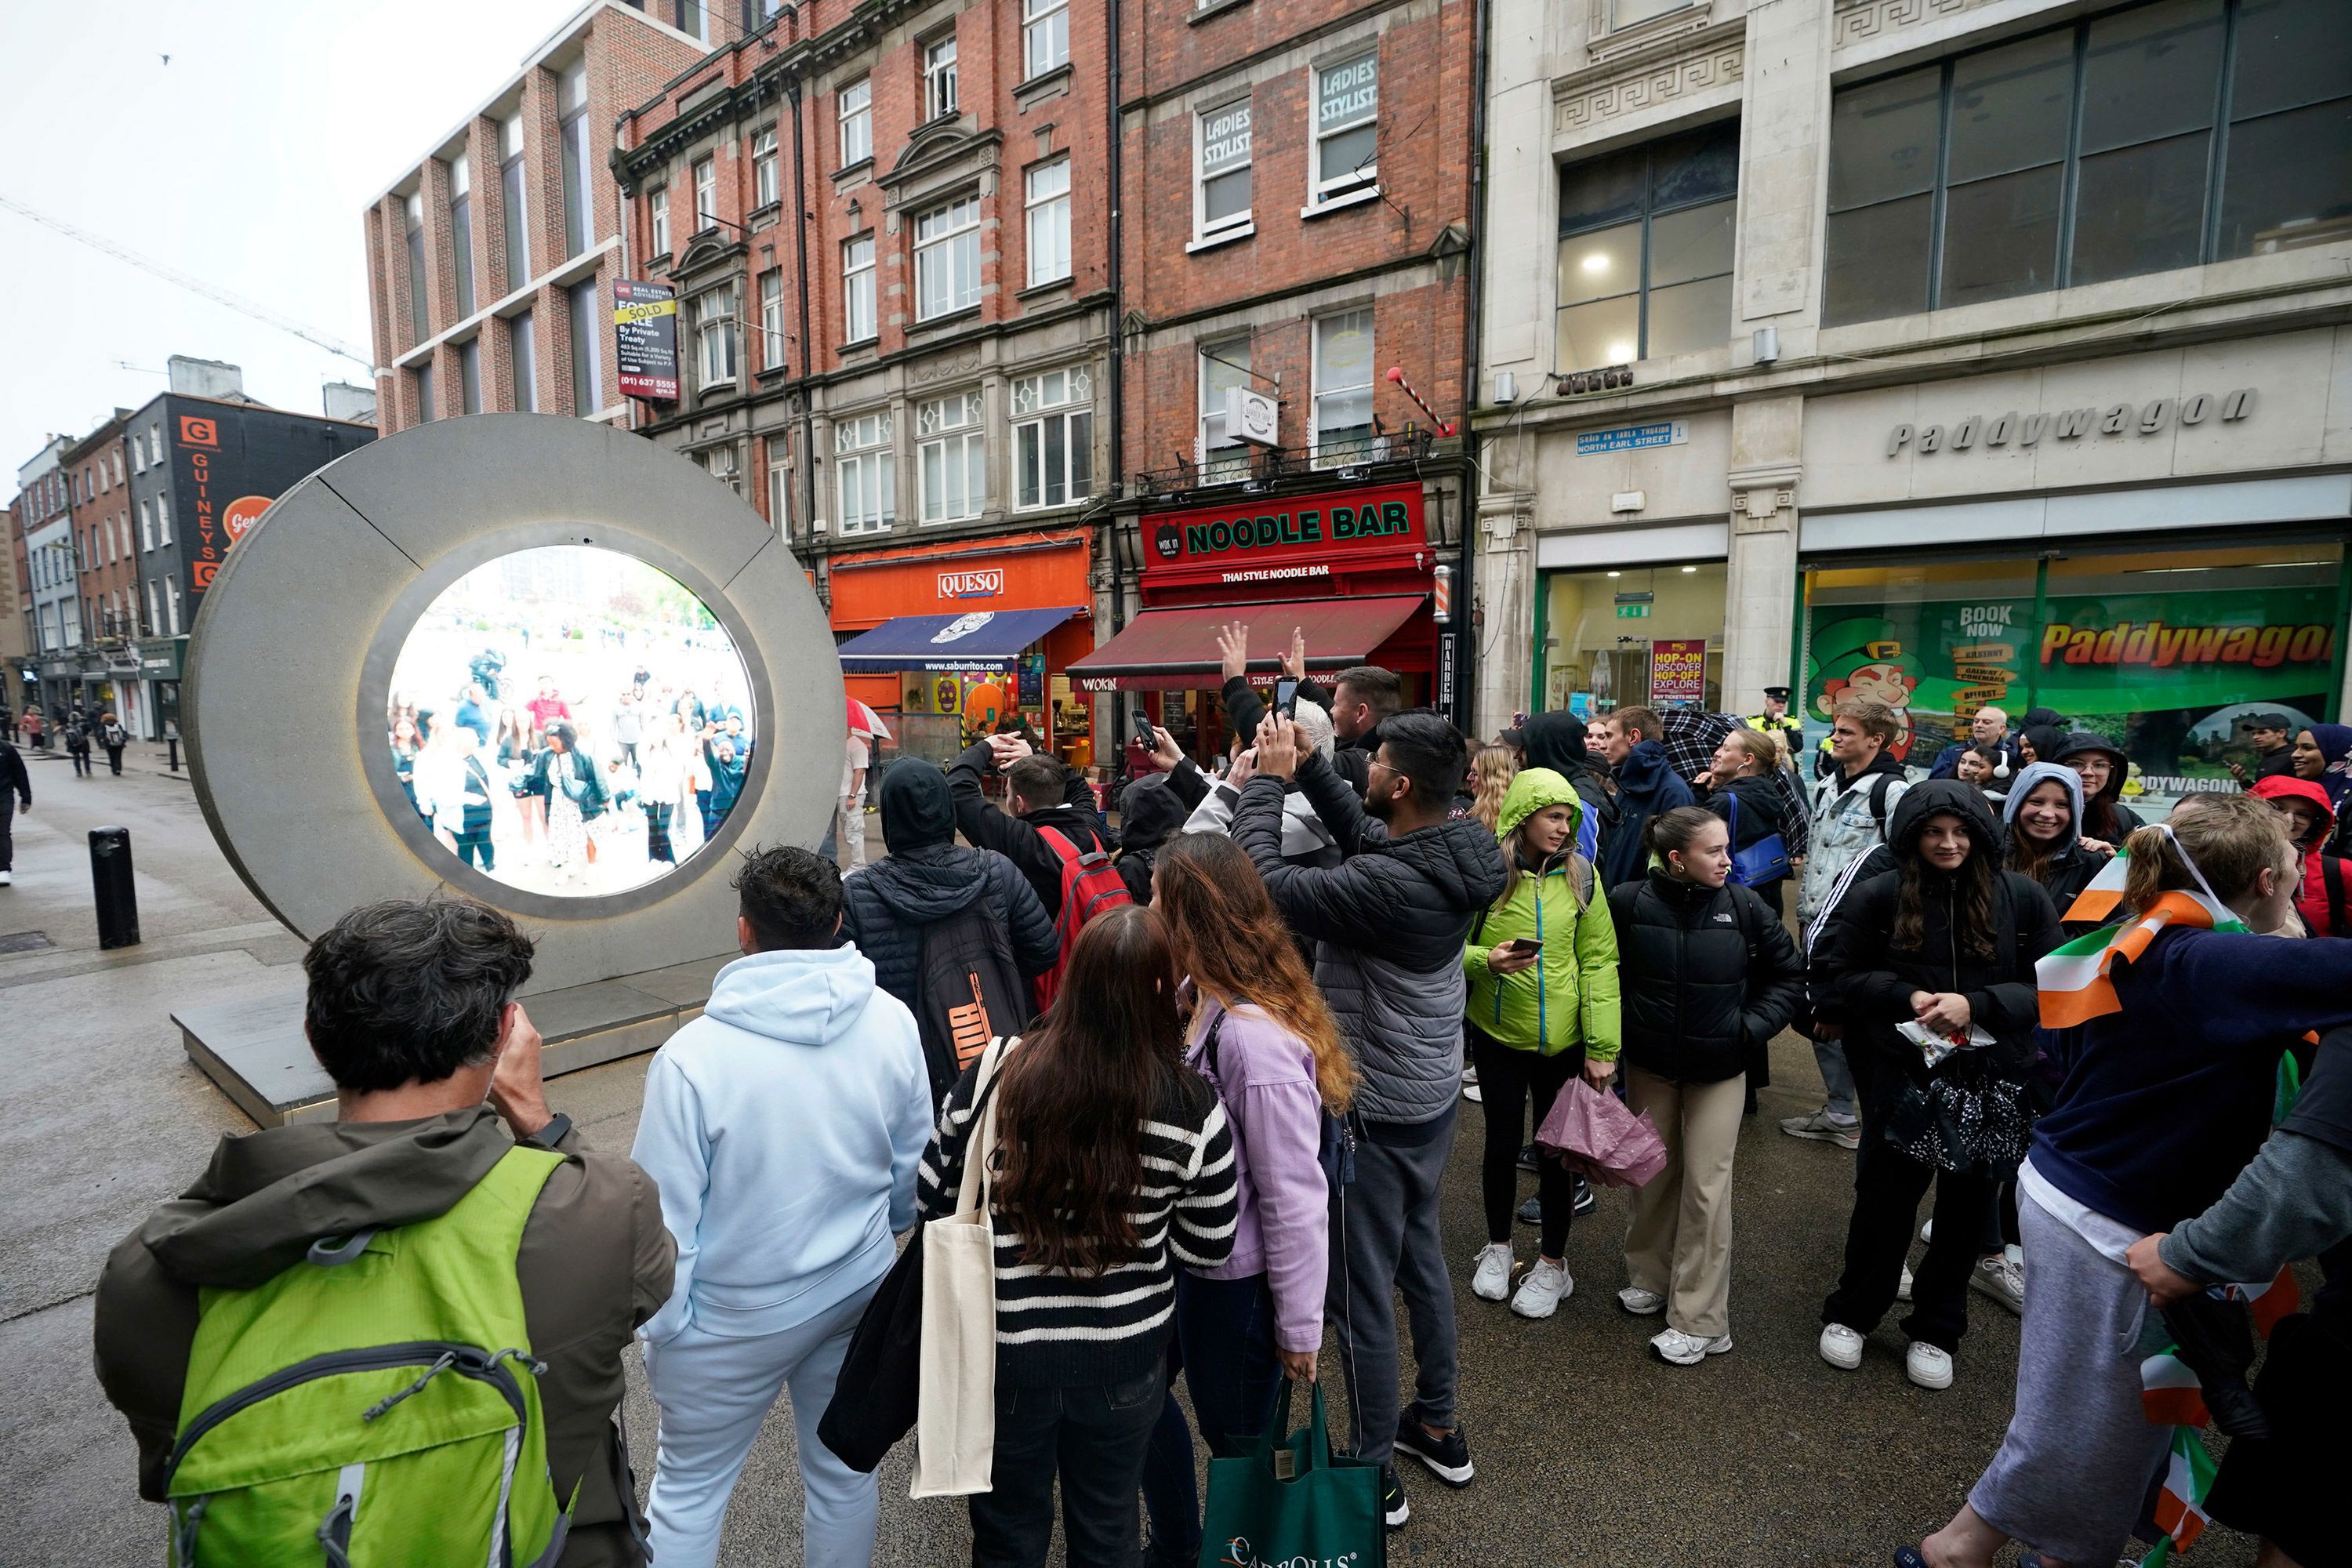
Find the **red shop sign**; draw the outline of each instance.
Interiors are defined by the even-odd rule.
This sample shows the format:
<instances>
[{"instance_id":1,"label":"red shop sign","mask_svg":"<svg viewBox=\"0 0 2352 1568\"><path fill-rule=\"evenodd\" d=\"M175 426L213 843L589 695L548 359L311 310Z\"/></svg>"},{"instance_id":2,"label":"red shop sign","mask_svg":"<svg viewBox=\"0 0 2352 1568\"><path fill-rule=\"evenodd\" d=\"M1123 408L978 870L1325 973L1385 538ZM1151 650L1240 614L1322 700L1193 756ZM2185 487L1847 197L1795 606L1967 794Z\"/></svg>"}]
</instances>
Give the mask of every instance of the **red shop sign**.
<instances>
[{"instance_id":1,"label":"red shop sign","mask_svg":"<svg viewBox=\"0 0 2352 1568\"><path fill-rule=\"evenodd\" d=\"M1242 498L1226 506L1144 515L1139 521L1146 551L1144 579L1235 584L1309 581L1371 563L1392 564L1387 558L1426 552L1423 488L1410 482L1282 498Z\"/></svg>"}]
</instances>

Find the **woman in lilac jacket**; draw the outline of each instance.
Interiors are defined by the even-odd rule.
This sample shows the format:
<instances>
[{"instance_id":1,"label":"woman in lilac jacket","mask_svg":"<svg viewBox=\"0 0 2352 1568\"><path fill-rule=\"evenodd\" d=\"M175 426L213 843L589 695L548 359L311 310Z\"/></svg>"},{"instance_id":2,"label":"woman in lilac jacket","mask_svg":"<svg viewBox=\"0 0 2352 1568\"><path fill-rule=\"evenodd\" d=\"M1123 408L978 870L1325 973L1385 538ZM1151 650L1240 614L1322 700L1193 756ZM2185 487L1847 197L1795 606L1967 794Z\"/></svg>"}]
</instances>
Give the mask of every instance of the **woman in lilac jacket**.
<instances>
[{"instance_id":1,"label":"woman in lilac jacket","mask_svg":"<svg viewBox=\"0 0 2352 1568\"><path fill-rule=\"evenodd\" d=\"M1182 1369L1203 1439L1213 1455L1259 1436L1279 1376L1312 1382L1323 1333L1329 1189L1318 1159L1324 1114L1345 1111L1356 1076L1331 1015L1245 852L1228 837L1204 833L1182 835L1160 849L1154 867L1152 908L1166 923L1192 995L1186 1063L1216 1088L1232 1131L1239 1199L1234 1250L1226 1262L1202 1274L1179 1274L1171 1373ZM1190 1431L1171 1391L1154 1436L1142 1487L1152 1526L1149 1564L1195 1563L1200 1546L1200 1512Z\"/></svg>"}]
</instances>

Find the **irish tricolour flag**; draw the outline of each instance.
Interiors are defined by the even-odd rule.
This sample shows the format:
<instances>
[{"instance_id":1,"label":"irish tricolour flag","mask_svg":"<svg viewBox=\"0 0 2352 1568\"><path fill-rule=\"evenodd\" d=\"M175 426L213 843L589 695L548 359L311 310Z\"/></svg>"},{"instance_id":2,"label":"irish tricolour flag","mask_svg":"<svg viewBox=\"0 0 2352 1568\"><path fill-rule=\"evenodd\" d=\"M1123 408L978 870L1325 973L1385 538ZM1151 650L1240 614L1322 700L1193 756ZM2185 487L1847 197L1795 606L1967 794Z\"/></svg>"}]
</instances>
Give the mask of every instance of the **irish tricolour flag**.
<instances>
[{"instance_id":1,"label":"irish tricolour flag","mask_svg":"<svg viewBox=\"0 0 2352 1568\"><path fill-rule=\"evenodd\" d=\"M2168 891L2135 921L2097 930L2061 946L2036 963L2041 1026L2050 1028L2070 1027L2120 1010L2111 978L2111 966L2117 958L2136 961L2160 931L2174 924L2228 931L2244 932L2245 927L2228 909L2198 891ZM2066 912L2069 920L2095 918L2081 911L2098 888L2096 881ZM2124 859L2120 855L2100 877L2103 881Z\"/></svg>"},{"instance_id":2,"label":"irish tricolour flag","mask_svg":"<svg viewBox=\"0 0 2352 1568\"><path fill-rule=\"evenodd\" d=\"M2127 873L2128 851L2119 848L2061 916L2067 922L2104 922L2111 917L2118 906L2125 889Z\"/></svg>"},{"instance_id":3,"label":"irish tricolour flag","mask_svg":"<svg viewBox=\"0 0 2352 1568\"><path fill-rule=\"evenodd\" d=\"M2154 1511L2155 1521L2165 1532L2165 1537L2141 1563L2140 1568L2158 1568L2189 1548L2209 1521L2204 1504L2215 1477L2215 1465L2197 1434L2185 1428L2176 1429L2165 1479Z\"/></svg>"}]
</instances>

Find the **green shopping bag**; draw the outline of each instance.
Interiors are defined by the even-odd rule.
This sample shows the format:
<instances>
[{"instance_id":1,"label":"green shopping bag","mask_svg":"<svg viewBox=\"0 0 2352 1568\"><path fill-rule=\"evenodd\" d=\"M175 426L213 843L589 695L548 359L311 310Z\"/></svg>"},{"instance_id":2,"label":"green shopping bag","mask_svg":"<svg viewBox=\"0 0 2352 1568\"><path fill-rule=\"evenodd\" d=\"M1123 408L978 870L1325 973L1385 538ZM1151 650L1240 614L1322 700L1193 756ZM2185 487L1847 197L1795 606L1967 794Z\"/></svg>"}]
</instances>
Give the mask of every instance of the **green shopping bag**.
<instances>
[{"instance_id":1,"label":"green shopping bag","mask_svg":"<svg viewBox=\"0 0 2352 1568\"><path fill-rule=\"evenodd\" d=\"M1310 1425L1290 1433L1292 1383L1286 1377L1278 1387L1262 1436L1249 1454L1211 1459L1199 1568L1384 1568L1386 1559L1378 1465L1330 1454L1323 1388L1313 1386Z\"/></svg>"}]
</instances>

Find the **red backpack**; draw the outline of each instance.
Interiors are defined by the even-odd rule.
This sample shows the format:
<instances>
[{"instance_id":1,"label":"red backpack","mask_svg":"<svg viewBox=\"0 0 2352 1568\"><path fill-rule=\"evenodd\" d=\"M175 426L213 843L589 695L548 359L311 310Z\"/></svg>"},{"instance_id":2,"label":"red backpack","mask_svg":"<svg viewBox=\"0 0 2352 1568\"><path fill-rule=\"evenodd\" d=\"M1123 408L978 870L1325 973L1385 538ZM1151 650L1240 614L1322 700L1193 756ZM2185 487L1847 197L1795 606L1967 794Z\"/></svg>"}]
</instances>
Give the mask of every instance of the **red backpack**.
<instances>
[{"instance_id":1,"label":"red backpack","mask_svg":"<svg viewBox=\"0 0 2352 1568\"><path fill-rule=\"evenodd\" d=\"M1032 982L1036 1010L1041 1016L1055 997L1077 935L1088 921L1104 910L1133 903L1133 898L1108 853L1098 844L1083 851L1058 829L1038 827L1038 836L1060 861L1060 903L1055 924L1060 946L1055 965Z\"/></svg>"}]
</instances>

